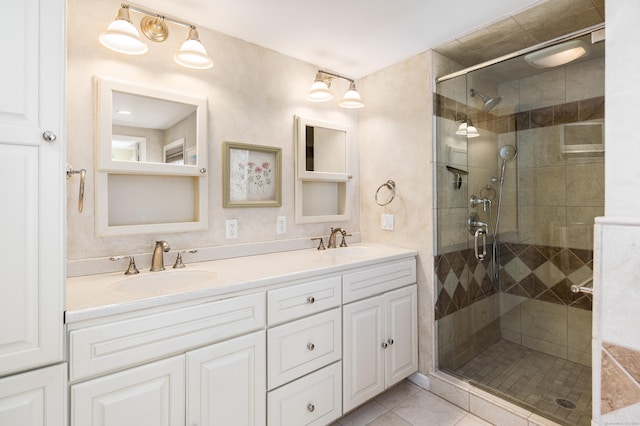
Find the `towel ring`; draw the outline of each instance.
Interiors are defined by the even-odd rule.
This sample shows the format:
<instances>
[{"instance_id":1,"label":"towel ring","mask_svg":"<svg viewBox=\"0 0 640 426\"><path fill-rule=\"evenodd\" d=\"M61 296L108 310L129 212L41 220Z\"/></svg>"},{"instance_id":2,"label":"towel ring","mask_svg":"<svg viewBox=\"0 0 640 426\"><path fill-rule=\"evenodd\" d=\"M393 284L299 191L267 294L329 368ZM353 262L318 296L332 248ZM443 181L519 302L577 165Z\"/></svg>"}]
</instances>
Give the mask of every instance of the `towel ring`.
<instances>
[{"instance_id":1,"label":"towel ring","mask_svg":"<svg viewBox=\"0 0 640 426\"><path fill-rule=\"evenodd\" d=\"M379 186L376 192L375 196L375 200L378 205L383 206L387 205L392 202L395 196L395 182L392 180L388 180L388 181ZM390 198L385 202L380 202L378 198L379 196L380 190L383 188L387 188L390 192Z\"/></svg>"}]
</instances>

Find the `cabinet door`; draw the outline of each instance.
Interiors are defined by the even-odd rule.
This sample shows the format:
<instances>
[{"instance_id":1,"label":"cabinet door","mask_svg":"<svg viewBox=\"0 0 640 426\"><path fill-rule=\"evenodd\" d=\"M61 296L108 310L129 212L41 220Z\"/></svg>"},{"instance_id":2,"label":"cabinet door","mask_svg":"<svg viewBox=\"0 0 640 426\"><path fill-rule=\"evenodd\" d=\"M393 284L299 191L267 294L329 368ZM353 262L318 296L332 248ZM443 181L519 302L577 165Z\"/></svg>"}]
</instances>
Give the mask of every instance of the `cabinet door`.
<instances>
[{"instance_id":1,"label":"cabinet door","mask_svg":"<svg viewBox=\"0 0 640 426\"><path fill-rule=\"evenodd\" d=\"M17 2L4 2L0 22L0 37L3 54L3 64L0 70L0 197L3 201L0 216L2 227L2 242L0 246L0 269L2 276L0 283L0 375L62 361L62 346L64 263L63 217L64 202L63 127L64 61L64 0L26 0ZM43 140L44 131L50 131L57 135L57 140L50 142Z\"/></svg>"},{"instance_id":2,"label":"cabinet door","mask_svg":"<svg viewBox=\"0 0 640 426\"><path fill-rule=\"evenodd\" d=\"M66 426L66 393L65 388L66 364L60 364L55 366L41 369L0 379L0 425L23 426Z\"/></svg>"},{"instance_id":3,"label":"cabinet door","mask_svg":"<svg viewBox=\"0 0 640 426\"><path fill-rule=\"evenodd\" d=\"M343 407L345 413L368 400L384 390L384 349L382 345L385 340L385 329L384 296L378 296L343 306L343 320L344 324L343 343L344 386L343 399Z\"/></svg>"},{"instance_id":4,"label":"cabinet door","mask_svg":"<svg viewBox=\"0 0 640 426\"><path fill-rule=\"evenodd\" d=\"M71 386L71 426L185 426L184 385L184 356L181 355L109 375Z\"/></svg>"},{"instance_id":5,"label":"cabinet door","mask_svg":"<svg viewBox=\"0 0 640 426\"><path fill-rule=\"evenodd\" d=\"M386 374L385 382L387 387L391 386L417 371L418 363L417 332L417 286L413 285L390 292L385 295L387 320L386 336L388 345L385 352Z\"/></svg>"},{"instance_id":6,"label":"cabinet door","mask_svg":"<svg viewBox=\"0 0 640 426\"><path fill-rule=\"evenodd\" d=\"M187 353L188 386L187 391L187 425L209 426L213 425L228 426L264 425L266 420L266 338L264 330L193 351Z\"/></svg>"}]
</instances>

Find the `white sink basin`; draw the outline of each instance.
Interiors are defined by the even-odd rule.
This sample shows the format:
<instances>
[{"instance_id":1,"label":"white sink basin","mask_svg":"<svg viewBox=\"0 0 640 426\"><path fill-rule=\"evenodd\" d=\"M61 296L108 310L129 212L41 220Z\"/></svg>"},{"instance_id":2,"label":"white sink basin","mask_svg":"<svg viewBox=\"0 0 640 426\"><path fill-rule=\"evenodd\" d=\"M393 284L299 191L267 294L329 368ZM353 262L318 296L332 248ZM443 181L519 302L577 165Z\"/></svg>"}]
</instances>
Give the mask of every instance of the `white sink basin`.
<instances>
[{"instance_id":1,"label":"white sink basin","mask_svg":"<svg viewBox=\"0 0 640 426\"><path fill-rule=\"evenodd\" d=\"M206 288L212 284L217 274L213 272L200 270L183 269L181 270L169 270L157 272L147 272L133 276L129 276L110 285L114 290L139 295L146 295L150 296L172 294L185 291Z\"/></svg>"},{"instance_id":2,"label":"white sink basin","mask_svg":"<svg viewBox=\"0 0 640 426\"><path fill-rule=\"evenodd\" d=\"M378 247L362 246L349 246L347 247L340 247L333 249L328 249L320 252L328 256L332 256L337 258L342 257L354 258L355 257L365 257L376 254L381 253L382 249Z\"/></svg>"}]
</instances>

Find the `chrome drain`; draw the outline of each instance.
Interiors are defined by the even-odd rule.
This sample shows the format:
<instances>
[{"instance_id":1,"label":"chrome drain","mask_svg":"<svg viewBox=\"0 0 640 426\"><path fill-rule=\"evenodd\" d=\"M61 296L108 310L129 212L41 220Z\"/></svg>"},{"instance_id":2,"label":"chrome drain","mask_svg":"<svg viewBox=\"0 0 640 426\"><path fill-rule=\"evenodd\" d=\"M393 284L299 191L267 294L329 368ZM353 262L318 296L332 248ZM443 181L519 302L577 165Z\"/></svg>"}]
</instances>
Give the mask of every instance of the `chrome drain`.
<instances>
[{"instance_id":1,"label":"chrome drain","mask_svg":"<svg viewBox=\"0 0 640 426\"><path fill-rule=\"evenodd\" d=\"M568 409L575 409L577 405L573 402L567 399L561 398L556 398L555 401L558 406Z\"/></svg>"}]
</instances>

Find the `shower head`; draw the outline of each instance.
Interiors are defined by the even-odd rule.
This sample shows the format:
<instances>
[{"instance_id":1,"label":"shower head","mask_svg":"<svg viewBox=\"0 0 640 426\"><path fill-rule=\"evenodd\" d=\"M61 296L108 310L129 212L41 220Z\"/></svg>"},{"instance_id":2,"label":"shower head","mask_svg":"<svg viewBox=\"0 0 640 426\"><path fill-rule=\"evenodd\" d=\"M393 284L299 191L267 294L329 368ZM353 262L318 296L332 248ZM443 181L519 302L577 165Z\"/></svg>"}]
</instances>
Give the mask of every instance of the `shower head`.
<instances>
[{"instance_id":1,"label":"shower head","mask_svg":"<svg viewBox=\"0 0 640 426\"><path fill-rule=\"evenodd\" d=\"M478 92L472 88L470 90L470 96L473 97L476 95L480 97L483 103L482 112L488 112L497 106L501 101L501 97L491 98Z\"/></svg>"},{"instance_id":2,"label":"shower head","mask_svg":"<svg viewBox=\"0 0 640 426\"><path fill-rule=\"evenodd\" d=\"M511 145L505 145L499 150L499 154L502 159L506 161L514 159L517 155L517 151L515 147Z\"/></svg>"}]
</instances>

